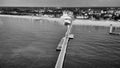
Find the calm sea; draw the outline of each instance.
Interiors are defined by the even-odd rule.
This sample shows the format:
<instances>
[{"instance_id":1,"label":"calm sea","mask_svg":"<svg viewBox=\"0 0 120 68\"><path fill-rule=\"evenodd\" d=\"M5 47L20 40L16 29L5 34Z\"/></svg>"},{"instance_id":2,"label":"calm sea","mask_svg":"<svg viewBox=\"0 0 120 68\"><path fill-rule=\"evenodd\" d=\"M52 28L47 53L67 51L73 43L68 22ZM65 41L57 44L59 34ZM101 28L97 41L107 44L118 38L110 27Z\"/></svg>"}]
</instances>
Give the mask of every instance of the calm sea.
<instances>
[{"instance_id":1,"label":"calm sea","mask_svg":"<svg viewBox=\"0 0 120 68\"><path fill-rule=\"evenodd\" d=\"M55 21L56 22L45 20L41 20L39 21L28 19L13 18L7 17L1 17L0 23L0 68L54 68L59 52L56 51L56 48L60 40L64 35L66 30L66 27L62 25L61 25Z\"/></svg>"},{"instance_id":2,"label":"calm sea","mask_svg":"<svg viewBox=\"0 0 120 68\"><path fill-rule=\"evenodd\" d=\"M64 35L66 30L66 27L64 26L59 24L58 22L54 21L43 20L37 21L30 19L11 18L7 17L1 17L0 20L0 68L54 68L59 52L56 52L56 48L60 40ZM70 40L68 44L67 53L65 58L64 67L62 68L120 68L120 36L109 35L108 32L109 32L109 28L105 27L93 26L76 26L74 25L72 29L72 32L75 36L75 38Z\"/></svg>"},{"instance_id":3,"label":"calm sea","mask_svg":"<svg viewBox=\"0 0 120 68\"><path fill-rule=\"evenodd\" d=\"M65 61L64 66L64 68L120 68L120 36L109 35L108 32L109 32L109 28L105 27L93 26L73 26L72 32L75 36L75 38L69 42L67 52Z\"/></svg>"}]
</instances>

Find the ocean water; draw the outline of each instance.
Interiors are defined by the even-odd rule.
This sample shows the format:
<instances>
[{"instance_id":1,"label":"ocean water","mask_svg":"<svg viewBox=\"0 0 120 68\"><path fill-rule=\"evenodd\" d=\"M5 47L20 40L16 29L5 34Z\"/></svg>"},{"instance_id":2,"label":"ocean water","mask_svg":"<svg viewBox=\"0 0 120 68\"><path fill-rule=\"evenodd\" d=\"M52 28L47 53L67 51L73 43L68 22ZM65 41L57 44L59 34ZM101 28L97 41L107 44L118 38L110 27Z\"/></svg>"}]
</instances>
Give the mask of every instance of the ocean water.
<instances>
[{"instance_id":1,"label":"ocean water","mask_svg":"<svg viewBox=\"0 0 120 68\"><path fill-rule=\"evenodd\" d=\"M109 28L108 27L92 26L80 26L76 25L76 26L74 25L72 29L72 32L75 36L75 38L69 41L68 45L67 52L64 64L64 68L120 68L120 36L110 35L108 34L109 30Z\"/></svg>"},{"instance_id":2,"label":"ocean water","mask_svg":"<svg viewBox=\"0 0 120 68\"><path fill-rule=\"evenodd\" d=\"M56 51L56 48L60 40L64 35L66 30L66 27L62 25L55 21L43 20L36 20L21 18L4 17L0 17L0 68L54 68L59 52Z\"/></svg>"},{"instance_id":3,"label":"ocean water","mask_svg":"<svg viewBox=\"0 0 120 68\"><path fill-rule=\"evenodd\" d=\"M56 21L42 20L36 20L20 18L4 17L0 17L0 68L54 68L55 64L59 54L60 53L56 51L56 48L61 39L64 35L66 31L66 27L60 24ZM120 36L110 35L108 34L109 30L109 28L108 27L90 26L83 26L73 25L72 32L74 34L75 38L70 40L68 44L67 52L65 58L65 60L63 68L120 68Z\"/></svg>"}]
</instances>

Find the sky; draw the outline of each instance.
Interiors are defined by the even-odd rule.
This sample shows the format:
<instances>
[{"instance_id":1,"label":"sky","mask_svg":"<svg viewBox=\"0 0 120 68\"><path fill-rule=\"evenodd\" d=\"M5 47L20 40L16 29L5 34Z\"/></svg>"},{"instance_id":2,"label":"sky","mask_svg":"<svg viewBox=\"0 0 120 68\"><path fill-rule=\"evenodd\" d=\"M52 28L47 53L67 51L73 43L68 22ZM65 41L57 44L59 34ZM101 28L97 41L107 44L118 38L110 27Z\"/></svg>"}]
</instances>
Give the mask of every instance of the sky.
<instances>
[{"instance_id":1,"label":"sky","mask_svg":"<svg viewBox=\"0 0 120 68\"><path fill-rule=\"evenodd\" d=\"M10 6L17 7L15 6L20 7L117 7L115 6L120 7L120 0L0 0L0 6Z\"/></svg>"}]
</instances>

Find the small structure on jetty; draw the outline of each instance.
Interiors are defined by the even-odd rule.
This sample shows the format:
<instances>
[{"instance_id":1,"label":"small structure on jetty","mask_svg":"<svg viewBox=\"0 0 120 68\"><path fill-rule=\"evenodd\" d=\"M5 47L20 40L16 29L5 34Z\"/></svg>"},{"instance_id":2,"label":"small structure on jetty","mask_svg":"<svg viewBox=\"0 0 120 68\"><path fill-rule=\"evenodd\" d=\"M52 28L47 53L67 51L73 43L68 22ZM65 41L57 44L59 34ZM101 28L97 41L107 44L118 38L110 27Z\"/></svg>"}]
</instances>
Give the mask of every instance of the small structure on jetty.
<instances>
[{"instance_id":1,"label":"small structure on jetty","mask_svg":"<svg viewBox=\"0 0 120 68\"><path fill-rule=\"evenodd\" d=\"M71 25L73 16L73 13L72 12L64 11L62 17L61 15L61 19L65 20L64 21L64 25L66 26Z\"/></svg>"},{"instance_id":2,"label":"small structure on jetty","mask_svg":"<svg viewBox=\"0 0 120 68\"><path fill-rule=\"evenodd\" d=\"M115 30L115 26L114 28L112 24L110 24L110 28L109 33L111 35L120 35L120 33L114 32Z\"/></svg>"}]
</instances>

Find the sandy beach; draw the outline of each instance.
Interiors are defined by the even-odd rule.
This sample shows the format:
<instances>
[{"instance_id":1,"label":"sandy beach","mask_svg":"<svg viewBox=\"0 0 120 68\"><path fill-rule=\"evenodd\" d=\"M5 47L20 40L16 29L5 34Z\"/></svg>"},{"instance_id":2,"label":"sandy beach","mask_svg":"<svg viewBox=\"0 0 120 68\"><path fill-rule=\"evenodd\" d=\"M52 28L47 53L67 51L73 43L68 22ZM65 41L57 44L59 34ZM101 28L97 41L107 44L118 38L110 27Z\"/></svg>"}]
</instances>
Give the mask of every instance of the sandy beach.
<instances>
[{"instance_id":1,"label":"sandy beach","mask_svg":"<svg viewBox=\"0 0 120 68\"><path fill-rule=\"evenodd\" d=\"M111 24L116 27L120 27L120 22L118 21L102 20L99 21L95 20L84 20L80 19L76 19L73 21L73 25L84 25L97 26L102 26L109 27L110 25ZM25 18L33 20L39 20L37 21L43 20L54 21L54 23L57 22L63 25L64 23L63 24L63 19L59 18L52 18L44 17L30 16L24 16L10 15L0 15L0 17L8 17L21 18Z\"/></svg>"},{"instance_id":2,"label":"sandy beach","mask_svg":"<svg viewBox=\"0 0 120 68\"><path fill-rule=\"evenodd\" d=\"M120 22L116 21L111 21L105 20L107 21L103 20L99 21L91 20L75 20L74 23L74 25L85 25L98 26L102 26L109 27L110 25L111 24L116 27L120 27Z\"/></svg>"}]
</instances>

